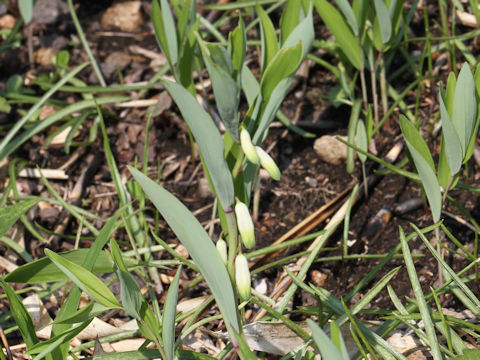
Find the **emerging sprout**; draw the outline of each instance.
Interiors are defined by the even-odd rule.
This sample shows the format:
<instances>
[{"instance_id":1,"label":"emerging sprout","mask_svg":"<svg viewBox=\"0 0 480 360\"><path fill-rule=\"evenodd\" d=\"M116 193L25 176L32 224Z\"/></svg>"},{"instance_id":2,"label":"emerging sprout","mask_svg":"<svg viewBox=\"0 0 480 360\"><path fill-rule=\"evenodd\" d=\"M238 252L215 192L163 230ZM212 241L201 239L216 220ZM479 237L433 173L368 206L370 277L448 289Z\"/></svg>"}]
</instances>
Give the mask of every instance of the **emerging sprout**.
<instances>
[{"instance_id":1,"label":"emerging sprout","mask_svg":"<svg viewBox=\"0 0 480 360\"><path fill-rule=\"evenodd\" d=\"M251 249L255 246L255 242L254 225L247 206L243 202L237 201L235 208L235 212L237 220L237 224L239 232L240 233L242 242L247 249Z\"/></svg>"},{"instance_id":2,"label":"emerging sprout","mask_svg":"<svg viewBox=\"0 0 480 360\"><path fill-rule=\"evenodd\" d=\"M225 241L221 238L217 241L216 246L217 252L218 252L224 264L227 264L227 245Z\"/></svg>"},{"instance_id":3,"label":"emerging sprout","mask_svg":"<svg viewBox=\"0 0 480 360\"><path fill-rule=\"evenodd\" d=\"M256 146L256 152L258 155L260 162L261 166L268 172L273 179L277 181L280 179L281 175L280 171L278 167L270 155L266 152L260 147Z\"/></svg>"},{"instance_id":4,"label":"emerging sprout","mask_svg":"<svg viewBox=\"0 0 480 360\"><path fill-rule=\"evenodd\" d=\"M254 164L258 164L259 162L259 158L255 149L255 147L252 142L251 139L249 132L244 128L243 127L240 133L240 143L243 151L248 160Z\"/></svg>"},{"instance_id":5,"label":"emerging sprout","mask_svg":"<svg viewBox=\"0 0 480 360\"><path fill-rule=\"evenodd\" d=\"M248 262L246 258L243 254L239 254L236 258L235 265L235 278L238 291L241 300L244 301L250 299L251 289L251 280L250 273L248 265Z\"/></svg>"}]
</instances>

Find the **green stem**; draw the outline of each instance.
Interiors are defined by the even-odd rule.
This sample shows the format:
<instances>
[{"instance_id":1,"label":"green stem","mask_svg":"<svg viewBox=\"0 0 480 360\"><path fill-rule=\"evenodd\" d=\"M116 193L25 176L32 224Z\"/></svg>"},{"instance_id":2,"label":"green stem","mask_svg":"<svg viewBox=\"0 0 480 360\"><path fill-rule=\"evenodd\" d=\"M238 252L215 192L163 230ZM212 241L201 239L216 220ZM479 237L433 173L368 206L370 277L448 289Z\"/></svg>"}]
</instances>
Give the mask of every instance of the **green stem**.
<instances>
[{"instance_id":1,"label":"green stem","mask_svg":"<svg viewBox=\"0 0 480 360\"><path fill-rule=\"evenodd\" d=\"M235 271L234 262L237 251L238 245L238 232L235 214L231 208L229 212L225 211L225 216L227 223L228 235L227 240L228 238L228 257L227 268L233 284L234 283L235 275Z\"/></svg>"}]
</instances>

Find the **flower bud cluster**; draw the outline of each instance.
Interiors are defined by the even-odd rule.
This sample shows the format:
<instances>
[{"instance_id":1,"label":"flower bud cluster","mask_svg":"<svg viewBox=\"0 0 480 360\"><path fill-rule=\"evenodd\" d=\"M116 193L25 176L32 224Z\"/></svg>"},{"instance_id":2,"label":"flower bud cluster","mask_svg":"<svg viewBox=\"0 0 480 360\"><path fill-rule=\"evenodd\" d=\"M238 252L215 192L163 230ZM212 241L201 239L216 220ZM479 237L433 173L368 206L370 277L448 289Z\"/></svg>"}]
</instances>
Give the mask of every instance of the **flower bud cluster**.
<instances>
[{"instance_id":1,"label":"flower bud cluster","mask_svg":"<svg viewBox=\"0 0 480 360\"><path fill-rule=\"evenodd\" d=\"M247 129L242 128L240 134L240 143L243 151L248 160L254 164L260 164L270 175L273 179L279 181L281 174L279 168L269 154L260 147L256 146L252 143L251 137Z\"/></svg>"}]
</instances>

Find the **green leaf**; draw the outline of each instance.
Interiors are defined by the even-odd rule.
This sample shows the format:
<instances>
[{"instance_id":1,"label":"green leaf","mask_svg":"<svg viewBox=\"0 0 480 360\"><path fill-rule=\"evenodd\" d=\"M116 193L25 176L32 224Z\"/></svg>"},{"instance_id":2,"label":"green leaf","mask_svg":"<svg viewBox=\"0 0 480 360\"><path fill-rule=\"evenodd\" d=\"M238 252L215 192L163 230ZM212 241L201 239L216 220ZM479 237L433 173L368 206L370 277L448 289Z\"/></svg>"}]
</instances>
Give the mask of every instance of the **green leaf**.
<instances>
[{"instance_id":1,"label":"green leaf","mask_svg":"<svg viewBox=\"0 0 480 360\"><path fill-rule=\"evenodd\" d=\"M347 22L355 35L358 36L359 34L359 26L358 26L356 17L352 8L347 0L335 0L335 2L347 21Z\"/></svg>"},{"instance_id":2,"label":"green leaf","mask_svg":"<svg viewBox=\"0 0 480 360\"><path fill-rule=\"evenodd\" d=\"M422 182L431 210L434 222L437 222L440 218L442 205L442 201L440 187L436 174L432 157L425 142L415 127L405 116L401 115L400 120L400 126L406 141L407 146L409 150Z\"/></svg>"},{"instance_id":3,"label":"green leaf","mask_svg":"<svg viewBox=\"0 0 480 360\"><path fill-rule=\"evenodd\" d=\"M445 149L445 156L448 162L449 168L453 176L460 170L462 163L463 158L462 151L462 146L460 142L459 137L453 124L450 119L450 117L443 101L442 96L439 96L441 118L443 133L445 144L444 151Z\"/></svg>"},{"instance_id":4,"label":"green leaf","mask_svg":"<svg viewBox=\"0 0 480 360\"><path fill-rule=\"evenodd\" d=\"M79 325L69 329L61 334L53 337L46 341L43 341L38 343L27 351L26 354L39 354L33 360L38 360L42 359L49 354L60 345L67 343L77 335L84 329L89 325L90 321L88 321Z\"/></svg>"},{"instance_id":5,"label":"green leaf","mask_svg":"<svg viewBox=\"0 0 480 360\"><path fill-rule=\"evenodd\" d=\"M169 287L165 301L162 323L162 335L164 343L164 348L166 360L174 360L175 342L175 325L176 309L178 298L179 279L182 269L181 265L177 271L175 276Z\"/></svg>"},{"instance_id":6,"label":"green leaf","mask_svg":"<svg viewBox=\"0 0 480 360\"><path fill-rule=\"evenodd\" d=\"M331 338L332 343L335 345L342 355L342 359L345 360L349 360L348 349L347 351L346 345L337 322L333 321L330 326Z\"/></svg>"},{"instance_id":7,"label":"green leaf","mask_svg":"<svg viewBox=\"0 0 480 360\"><path fill-rule=\"evenodd\" d=\"M71 281L93 298L102 304L108 307L122 309L118 301L108 287L97 277L85 268L70 261L48 249L45 249L45 253L60 270L66 274Z\"/></svg>"},{"instance_id":8,"label":"green leaf","mask_svg":"<svg viewBox=\"0 0 480 360\"><path fill-rule=\"evenodd\" d=\"M24 19L25 23L29 23L31 21L33 14L33 10L34 0L18 0L18 6L23 19Z\"/></svg>"},{"instance_id":9,"label":"green leaf","mask_svg":"<svg viewBox=\"0 0 480 360\"><path fill-rule=\"evenodd\" d=\"M232 335L232 330L240 333L240 324L238 316L234 292L227 270L215 248L212 241L199 222L192 214L177 198L136 169L129 167L129 169L135 179L140 185L148 197L159 211L182 243L186 248L210 287L225 321L227 328Z\"/></svg>"},{"instance_id":10,"label":"green leaf","mask_svg":"<svg viewBox=\"0 0 480 360\"><path fill-rule=\"evenodd\" d=\"M244 61L246 53L246 42L247 44L245 27L242 16L240 17L238 26L229 34L229 47L232 64L232 77L237 80L238 83L240 83L240 78L242 69L244 65Z\"/></svg>"},{"instance_id":11,"label":"green leaf","mask_svg":"<svg viewBox=\"0 0 480 360\"><path fill-rule=\"evenodd\" d=\"M453 108L452 121L458 134L462 149L463 156L465 156L468 145L475 126L477 109L476 100L476 94L475 85L472 73L468 64L466 62L462 68L457 79L457 83L455 89Z\"/></svg>"},{"instance_id":12,"label":"green leaf","mask_svg":"<svg viewBox=\"0 0 480 360\"><path fill-rule=\"evenodd\" d=\"M0 236L3 236L15 223L19 218L23 215L34 205L39 201L35 199L31 199L33 200L28 200L17 203L13 205L2 207L0 209Z\"/></svg>"},{"instance_id":13,"label":"green leaf","mask_svg":"<svg viewBox=\"0 0 480 360\"><path fill-rule=\"evenodd\" d=\"M446 190L452 177L452 174L448 163L447 156L445 148L445 139L444 134L442 134L440 151L438 165L438 180L441 187L445 190Z\"/></svg>"},{"instance_id":14,"label":"green leaf","mask_svg":"<svg viewBox=\"0 0 480 360\"><path fill-rule=\"evenodd\" d=\"M306 57L310 50L315 37L312 10L311 6L304 19L297 25L289 35L287 39L282 43L282 49L291 47L296 45L300 42L302 42L303 48L302 60Z\"/></svg>"},{"instance_id":15,"label":"green leaf","mask_svg":"<svg viewBox=\"0 0 480 360\"><path fill-rule=\"evenodd\" d=\"M337 348L332 342L321 328L314 322L310 319L307 319L307 323L312 332L312 337L320 352L322 359L344 359L344 358Z\"/></svg>"},{"instance_id":16,"label":"green leaf","mask_svg":"<svg viewBox=\"0 0 480 360\"><path fill-rule=\"evenodd\" d=\"M356 69L361 70L363 61L363 54L357 39L339 12L330 4L325 0L313 0L316 9L322 19L335 38L338 44L338 48L343 52L351 63Z\"/></svg>"},{"instance_id":17,"label":"green leaf","mask_svg":"<svg viewBox=\"0 0 480 360\"><path fill-rule=\"evenodd\" d=\"M454 100L456 85L456 78L454 73L450 72L447 82L447 84L445 96L445 102L448 113L450 117L451 119L453 115L453 108Z\"/></svg>"},{"instance_id":18,"label":"green leaf","mask_svg":"<svg viewBox=\"0 0 480 360\"><path fill-rule=\"evenodd\" d=\"M154 349L149 350L126 351L128 352L109 353L100 355L96 355L88 358L83 358L86 360L126 360L124 359L133 360L150 360L159 359L161 355L158 350ZM205 354L192 351L182 350L178 350L177 355L178 359L185 360L215 360L215 358Z\"/></svg>"},{"instance_id":19,"label":"green leaf","mask_svg":"<svg viewBox=\"0 0 480 360\"><path fill-rule=\"evenodd\" d=\"M374 0L375 11L374 32L379 30L380 32L381 38L383 45L387 43L390 39L392 34L392 26L390 17L388 9L385 4L383 0ZM375 45L378 51L382 46L378 47L376 43ZM378 25L378 30L376 29Z\"/></svg>"},{"instance_id":20,"label":"green leaf","mask_svg":"<svg viewBox=\"0 0 480 360\"><path fill-rule=\"evenodd\" d=\"M364 122L360 119L357 124L356 139L356 145L360 148L366 152L368 151L368 141L366 129ZM366 155L359 153L358 155L361 162L365 162L367 158Z\"/></svg>"},{"instance_id":21,"label":"green leaf","mask_svg":"<svg viewBox=\"0 0 480 360\"><path fill-rule=\"evenodd\" d=\"M11 107L7 100L3 97L0 97L0 112L6 113L9 114L11 110Z\"/></svg>"},{"instance_id":22,"label":"green leaf","mask_svg":"<svg viewBox=\"0 0 480 360\"><path fill-rule=\"evenodd\" d=\"M206 65L211 80L217 106L221 118L226 128L235 140L239 142L239 122L238 109L240 97L240 90L235 79L231 75L232 69L232 65L229 59L226 51L219 45L212 45L207 46L198 36L198 43L202 51L203 59ZM224 64L214 61L219 58ZM218 52L221 56L211 56ZM225 64L227 60L230 63Z\"/></svg>"},{"instance_id":23,"label":"green leaf","mask_svg":"<svg viewBox=\"0 0 480 360\"><path fill-rule=\"evenodd\" d=\"M141 308L144 299L141 293L138 285L129 272L123 261L122 255L117 243L114 239L110 239L110 247L115 262L118 267L116 271L120 284L120 295L122 304L125 310L129 315L138 320L141 319L139 312Z\"/></svg>"},{"instance_id":24,"label":"green leaf","mask_svg":"<svg viewBox=\"0 0 480 360\"><path fill-rule=\"evenodd\" d=\"M234 202L234 194L233 181L227 164L224 157L224 144L219 131L210 116L206 113L193 96L182 86L172 82L167 81L162 82L176 103L195 138L205 162L221 204L224 209L231 208Z\"/></svg>"},{"instance_id":25,"label":"green leaf","mask_svg":"<svg viewBox=\"0 0 480 360\"><path fill-rule=\"evenodd\" d=\"M89 304L75 312L69 316L59 320L56 318L54 322L57 324L73 324L82 323L88 321L101 314L112 309L109 307L107 307L99 303L91 301Z\"/></svg>"},{"instance_id":26,"label":"green leaf","mask_svg":"<svg viewBox=\"0 0 480 360\"><path fill-rule=\"evenodd\" d=\"M296 46L281 49L272 60L266 69L262 77L260 85L262 97L264 101L268 101L272 95L273 92L279 83L286 78L294 75L302 59L303 49L302 42L295 45Z\"/></svg>"},{"instance_id":27,"label":"green leaf","mask_svg":"<svg viewBox=\"0 0 480 360\"><path fill-rule=\"evenodd\" d=\"M453 360L476 360L480 358L480 350L478 349L469 349L464 351L463 355L461 355L451 358Z\"/></svg>"},{"instance_id":28,"label":"green leaf","mask_svg":"<svg viewBox=\"0 0 480 360\"><path fill-rule=\"evenodd\" d=\"M165 55L171 67L177 62L178 56L178 49L175 25L172 14L167 1L165 0L153 0L152 3L151 16L157 40L162 51Z\"/></svg>"},{"instance_id":29,"label":"green leaf","mask_svg":"<svg viewBox=\"0 0 480 360\"><path fill-rule=\"evenodd\" d=\"M67 275L60 271L56 265L47 257L45 257L33 262L20 266L5 277L5 282L26 283L30 284L68 280ZM113 272L113 262L111 257L106 251L101 251L98 255L93 267L92 272L97 274ZM89 252L90 249L80 249L58 254L60 256L78 265L84 264L85 260L93 256Z\"/></svg>"},{"instance_id":30,"label":"green leaf","mask_svg":"<svg viewBox=\"0 0 480 360\"><path fill-rule=\"evenodd\" d=\"M300 19L301 6L301 2L297 0L287 0L285 7L282 12L280 20L280 35L282 46L291 33L299 23Z\"/></svg>"},{"instance_id":31,"label":"green leaf","mask_svg":"<svg viewBox=\"0 0 480 360\"><path fill-rule=\"evenodd\" d=\"M264 73L268 66L274 58L278 51L279 47L278 41L276 36L275 29L269 17L261 7L257 5L257 12L259 16L260 20L261 39L262 49L262 69Z\"/></svg>"},{"instance_id":32,"label":"green leaf","mask_svg":"<svg viewBox=\"0 0 480 360\"><path fill-rule=\"evenodd\" d=\"M30 315L19 297L14 291L6 282L4 279L0 278L0 285L3 289L8 299L10 310L21 333L23 339L28 349L29 349L39 341L36 335L35 329Z\"/></svg>"}]
</instances>

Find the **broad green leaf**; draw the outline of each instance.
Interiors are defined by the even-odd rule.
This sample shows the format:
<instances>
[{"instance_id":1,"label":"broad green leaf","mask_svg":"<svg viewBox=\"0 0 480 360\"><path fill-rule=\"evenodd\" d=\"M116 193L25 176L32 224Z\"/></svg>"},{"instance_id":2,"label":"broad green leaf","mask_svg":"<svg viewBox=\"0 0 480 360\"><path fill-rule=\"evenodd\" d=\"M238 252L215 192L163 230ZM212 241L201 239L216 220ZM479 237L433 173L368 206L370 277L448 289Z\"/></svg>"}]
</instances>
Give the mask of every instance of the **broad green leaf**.
<instances>
[{"instance_id":1,"label":"broad green leaf","mask_svg":"<svg viewBox=\"0 0 480 360\"><path fill-rule=\"evenodd\" d=\"M466 62L462 68L457 79L455 91L453 107L452 122L457 132L462 148L463 155L464 157L475 125L477 109L475 84L472 73L468 64Z\"/></svg>"},{"instance_id":2,"label":"broad green leaf","mask_svg":"<svg viewBox=\"0 0 480 360\"><path fill-rule=\"evenodd\" d=\"M274 58L278 51L279 47L278 41L276 36L275 29L270 19L261 6L257 6L257 12L260 19L261 40L262 48L262 71L265 72L268 66Z\"/></svg>"},{"instance_id":3,"label":"broad green leaf","mask_svg":"<svg viewBox=\"0 0 480 360\"><path fill-rule=\"evenodd\" d=\"M166 360L174 360L175 342L175 325L176 309L178 298L179 279L182 269L181 265L177 270L175 277L171 283L166 296L165 303L162 320L162 335L164 343L164 348Z\"/></svg>"},{"instance_id":4,"label":"broad green leaf","mask_svg":"<svg viewBox=\"0 0 480 360\"><path fill-rule=\"evenodd\" d=\"M347 348L339 327L337 323L338 322L333 321L330 326L331 338L332 343L334 344L342 355L342 359L345 360L349 360L349 357Z\"/></svg>"},{"instance_id":5,"label":"broad green leaf","mask_svg":"<svg viewBox=\"0 0 480 360\"><path fill-rule=\"evenodd\" d=\"M282 49L291 47L297 45L300 41L303 46L302 60L306 57L310 50L315 37L312 10L311 6L304 19L297 25L289 35L287 39L282 43Z\"/></svg>"},{"instance_id":6,"label":"broad green leaf","mask_svg":"<svg viewBox=\"0 0 480 360\"><path fill-rule=\"evenodd\" d=\"M466 153L464 157L463 161L464 165L470 158L473 154L476 143L477 136L480 123L480 116L476 121L470 140L467 147Z\"/></svg>"},{"instance_id":7,"label":"broad green leaf","mask_svg":"<svg viewBox=\"0 0 480 360\"><path fill-rule=\"evenodd\" d=\"M240 17L238 26L229 34L229 52L231 57L232 65L232 77L237 80L238 83L240 83L240 78L242 69L244 65L244 61L246 53L246 42L247 44L245 27L242 16Z\"/></svg>"},{"instance_id":8,"label":"broad green leaf","mask_svg":"<svg viewBox=\"0 0 480 360\"><path fill-rule=\"evenodd\" d=\"M374 41L375 47L379 50L390 40L392 33L392 27L391 20L389 16L389 12L383 0L374 0L375 12L375 17L373 31L380 33L381 41L381 45L375 40L379 37L374 35Z\"/></svg>"},{"instance_id":9,"label":"broad green leaf","mask_svg":"<svg viewBox=\"0 0 480 360\"><path fill-rule=\"evenodd\" d=\"M226 128L235 140L239 142L239 122L238 109L240 97L240 90L235 79L231 76L232 68L232 63L225 64L226 60L222 53L228 57L227 52L219 45L215 45L207 46L198 36L198 43L202 51L203 59L206 65L211 80L217 106L221 118ZM223 55L214 57L214 51ZM214 59L219 59L218 63ZM226 67L230 68L227 71ZM219 63L221 61L224 63Z\"/></svg>"},{"instance_id":10,"label":"broad green leaf","mask_svg":"<svg viewBox=\"0 0 480 360\"><path fill-rule=\"evenodd\" d=\"M480 350L478 349L468 349L461 355L451 358L453 360L476 360L480 358Z\"/></svg>"},{"instance_id":11,"label":"broad green leaf","mask_svg":"<svg viewBox=\"0 0 480 360\"><path fill-rule=\"evenodd\" d=\"M445 95L445 99L444 97L446 108L451 119L453 115L453 108L455 92L456 84L457 81L454 73L450 72L447 82L446 92Z\"/></svg>"},{"instance_id":12,"label":"broad green leaf","mask_svg":"<svg viewBox=\"0 0 480 360\"><path fill-rule=\"evenodd\" d=\"M298 24L300 20L301 6L301 2L297 0L287 0L285 7L282 12L280 20L280 36L282 47L288 37L293 30Z\"/></svg>"},{"instance_id":13,"label":"broad green leaf","mask_svg":"<svg viewBox=\"0 0 480 360\"><path fill-rule=\"evenodd\" d=\"M231 208L234 202L234 191L232 178L228 167L224 157L224 144L222 138L218 129L211 118L203 109L193 96L182 86L172 82L164 81L163 83L174 100L193 134L198 145L205 162L221 204L224 209Z\"/></svg>"},{"instance_id":14,"label":"broad green leaf","mask_svg":"<svg viewBox=\"0 0 480 360\"><path fill-rule=\"evenodd\" d=\"M5 281L9 282L35 284L36 283L63 281L68 280L68 277L62 272L58 268L48 257L45 257L30 263L26 264L19 267L5 277ZM106 251L101 251L93 266L92 272L97 274L113 272L113 262L111 257ZM58 255L78 265L84 264L84 263L89 257L93 257L89 253L89 249L79 249L68 252L60 253Z\"/></svg>"},{"instance_id":15,"label":"broad green leaf","mask_svg":"<svg viewBox=\"0 0 480 360\"><path fill-rule=\"evenodd\" d=\"M178 55L178 51L175 25L172 14L167 1L165 0L153 0L152 3L151 16L157 40L162 51L165 55L170 65L173 66L177 61Z\"/></svg>"},{"instance_id":16,"label":"broad green leaf","mask_svg":"<svg viewBox=\"0 0 480 360\"><path fill-rule=\"evenodd\" d=\"M445 156L448 162L449 168L453 176L460 170L462 163L463 158L462 151L462 146L455 128L450 119L450 117L443 101L442 96L439 96L440 109L441 119L443 134L443 138L445 141Z\"/></svg>"},{"instance_id":17,"label":"broad green leaf","mask_svg":"<svg viewBox=\"0 0 480 360\"><path fill-rule=\"evenodd\" d=\"M355 35L355 36L359 36L359 27L354 12L352 8L347 0L335 0L336 3L338 7L347 21L351 29Z\"/></svg>"},{"instance_id":18,"label":"broad green leaf","mask_svg":"<svg viewBox=\"0 0 480 360\"><path fill-rule=\"evenodd\" d=\"M301 42L292 47L281 49L272 60L266 69L262 77L260 85L262 97L264 101L268 101L278 84L284 79L294 75L302 59L303 51L303 46Z\"/></svg>"},{"instance_id":19,"label":"broad green leaf","mask_svg":"<svg viewBox=\"0 0 480 360\"><path fill-rule=\"evenodd\" d=\"M149 350L142 350L112 353L103 354L94 356L95 357L84 358L84 360L126 360L124 359L133 360L150 360L159 359L161 355L160 355L159 351L155 349ZM185 360L215 360L216 358L209 356L209 355L197 352L184 350L178 350L176 354L177 354L178 359Z\"/></svg>"},{"instance_id":20,"label":"broad green leaf","mask_svg":"<svg viewBox=\"0 0 480 360\"><path fill-rule=\"evenodd\" d=\"M359 120L357 124L356 139L356 145L360 148L366 152L368 151L368 141L365 124L362 120ZM365 162L367 158L366 155L359 153L358 155L361 162Z\"/></svg>"},{"instance_id":21,"label":"broad green leaf","mask_svg":"<svg viewBox=\"0 0 480 360\"><path fill-rule=\"evenodd\" d=\"M338 44L338 48L343 52L351 63L356 69L361 70L363 61L362 60L363 54L357 39L339 12L326 0L313 0L317 11L324 22L330 31L334 36Z\"/></svg>"},{"instance_id":22,"label":"broad green leaf","mask_svg":"<svg viewBox=\"0 0 480 360\"><path fill-rule=\"evenodd\" d=\"M97 277L85 268L70 261L48 249L45 249L45 253L60 270L66 274L71 281L93 298L105 306L120 309L121 307L118 301L105 283L104 283Z\"/></svg>"},{"instance_id":23,"label":"broad green leaf","mask_svg":"<svg viewBox=\"0 0 480 360\"><path fill-rule=\"evenodd\" d=\"M69 316L59 320L56 318L54 322L58 324L75 324L83 322L88 321L101 314L112 309L109 307L107 307L97 302L92 302L75 312Z\"/></svg>"},{"instance_id":24,"label":"broad green leaf","mask_svg":"<svg viewBox=\"0 0 480 360\"><path fill-rule=\"evenodd\" d=\"M19 218L23 215L34 205L38 202L38 200L32 199L28 200L16 203L16 204L3 207L0 208L0 236L3 236L15 223Z\"/></svg>"},{"instance_id":25,"label":"broad green leaf","mask_svg":"<svg viewBox=\"0 0 480 360\"><path fill-rule=\"evenodd\" d=\"M31 21L33 14L33 12L34 0L18 0L18 7L23 18L25 23L29 23Z\"/></svg>"},{"instance_id":26,"label":"broad green leaf","mask_svg":"<svg viewBox=\"0 0 480 360\"><path fill-rule=\"evenodd\" d=\"M438 180L441 187L442 187L445 191L451 179L452 175L448 162L445 147L445 141L444 134L442 134L440 151L438 163Z\"/></svg>"},{"instance_id":27,"label":"broad green leaf","mask_svg":"<svg viewBox=\"0 0 480 360\"><path fill-rule=\"evenodd\" d=\"M44 341L38 343L26 352L26 354L38 354L34 358L34 360L39 360L50 354L54 349L63 344L69 344L70 340L74 338L78 334L89 325L90 321L88 321L79 325L69 329L61 334L53 337L48 340Z\"/></svg>"},{"instance_id":28,"label":"broad green leaf","mask_svg":"<svg viewBox=\"0 0 480 360\"><path fill-rule=\"evenodd\" d=\"M128 270L123 261L122 255L117 243L113 238L110 242L110 248L114 259L117 266L116 273L120 283L120 295L122 304L125 310L129 315L138 320L140 319L140 310L144 299L141 293L138 285L128 271Z\"/></svg>"},{"instance_id":29,"label":"broad green leaf","mask_svg":"<svg viewBox=\"0 0 480 360\"><path fill-rule=\"evenodd\" d=\"M7 283L4 279L0 278L0 285L3 289L8 299L10 310L17 325L22 335L22 337L28 349L29 349L39 341L36 335L35 329L30 315L19 297L14 291Z\"/></svg>"},{"instance_id":30,"label":"broad green leaf","mask_svg":"<svg viewBox=\"0 0 480 360\"><path fill-rule=\"evenodd\" d=\"M245 96L247 100L248 105L253 108L255 100L260 92L260 87L257 80L248 67L245 64L241 73L241 79L242 89Z\"/></svg>"},{"instance_id":31,"label":"broad green leaf","mask_svg":"<svg viewBox=\"0 0 480 360\"><path fill-rule=\"evenodd\" d=\"M312 337L320 352L322 359L344 359L338 348L335 346L322 329L311 319L307 319L307 323L312 332Z\"/></svg>"},{"instance_id":32,"label":"broad green leaf","mask_svg":"<svg viewBox=\"0 0 480 360\"><path fill-rule=\"evenodd\" d=\"M401 115L400 122L400 126L406 141L407 146L412 157L422 182L431 210L434 222L436 222L440 219L442 204L442 200L439 182L436 176L432 157L425 142L416 129L405 116Z\"/></svg>"},{"instance_id":33,"label":"broad green leaf","mask_svg":"<svg viewBox=\"0 0 480 360\"><path fill-rule=\"evenodd\" d=\"M185 247L200 270L215 297L220 310L224 318L227 328L232 335L232 330L240 333L240 324L238 316L234 292L227 270L214 246L212 241L199 222L185 206L174 196L162 187L134 168L129 167L129 169L135 179L140 185L148 197L159 211Z\"/></svg>"},{"instance_id":34,"label":"broad green leaf","mask_svg":"<svg viewBox=\"0 0 480 360\"><path fill-rule=\"evenodd\" d=\"M352 9L354 13L358 27L359 31L358 36L358 38L362 38L363 34L365 30L365 24L367 17L369 6L370 1L366 0L353 0L352 5Z\"/></svg>"}]
</instances>

